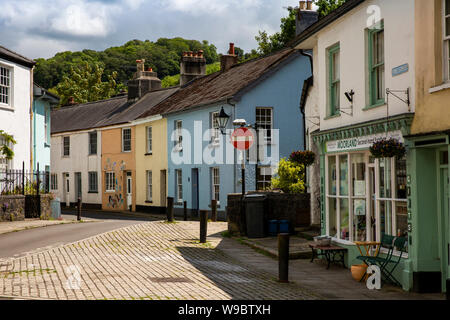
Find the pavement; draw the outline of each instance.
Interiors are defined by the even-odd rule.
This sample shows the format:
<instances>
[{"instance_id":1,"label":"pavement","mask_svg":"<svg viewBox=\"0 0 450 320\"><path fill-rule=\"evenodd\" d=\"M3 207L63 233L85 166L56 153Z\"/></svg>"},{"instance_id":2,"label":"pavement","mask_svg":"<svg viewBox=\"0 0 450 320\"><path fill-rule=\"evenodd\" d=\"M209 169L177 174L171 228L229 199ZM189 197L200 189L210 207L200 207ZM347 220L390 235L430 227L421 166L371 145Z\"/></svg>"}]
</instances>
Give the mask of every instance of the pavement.
<instances>
[{"instance_id":1,"label":"pavement","mask_svg":"<svg viewBox=\"0 0 450 320\"><path fill-rule=\"evenodd\" d=\"M207 244L199 243L199 222L193 221L170 223L163 221L161 216L144 216L124 219L129 225L103 231L97 229L95 234L69 243L56 244L17 256L0 257L0 299L56 299L61 300L90 299L165 300L227 300L231 299L254 300L344 300L348 299L367 300L416 300L445 299L443 294L418 294L405 292L399 288L384 285L380 291L368 290L364 284L353 280L348 269L332 265L328 271L321 261L310 263L308 259L290 260L289 283L278 283L278 261L261 249L255 250L239 238L224 237L228 224L224 222L209 222ZM73 226L98 226L116 222L117 218L104 213L111 220L106 223L98 222L56 226L41 229L45 231ZM259 245L273 244L273 239L259 241ZM33 229L9 234L18 235L40 229ZM63 230L68 234L78 233L82 230Z\"/></svg>"},{"instance_id":2,"label":"pavement","mask_svg":"<svg viewBox=\"0 0 450 320\"><path fill-rule=\"evenodd\" d=\"M30 219L25 219L24 221L0 222L0 234L2 234L30 229L62 224L73 223L75 222L72 220L50 220Z\"/></svg>"}]
</instances>

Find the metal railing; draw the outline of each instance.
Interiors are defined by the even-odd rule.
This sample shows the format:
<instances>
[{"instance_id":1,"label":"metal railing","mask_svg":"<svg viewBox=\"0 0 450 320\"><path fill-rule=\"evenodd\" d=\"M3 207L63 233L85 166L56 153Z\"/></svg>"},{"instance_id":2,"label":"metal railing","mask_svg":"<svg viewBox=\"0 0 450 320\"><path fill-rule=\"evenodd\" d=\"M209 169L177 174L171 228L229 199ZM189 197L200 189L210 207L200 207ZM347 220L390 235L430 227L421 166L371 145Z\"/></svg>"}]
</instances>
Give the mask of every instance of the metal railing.
<instances>
[{"instance_id":1,"label":"metal railing","mask_svg":"<svg viewBox=\"0 0 450 320\"><path fill-rule=\"evenodd\" d=\"M0 195L37 195L47 193L49 192L50 184L50 173L46 171L39 171L39 163L37 166L37 170L25 170L24 162L21 170L0 170Z\"/></svg>"}]
</instances>

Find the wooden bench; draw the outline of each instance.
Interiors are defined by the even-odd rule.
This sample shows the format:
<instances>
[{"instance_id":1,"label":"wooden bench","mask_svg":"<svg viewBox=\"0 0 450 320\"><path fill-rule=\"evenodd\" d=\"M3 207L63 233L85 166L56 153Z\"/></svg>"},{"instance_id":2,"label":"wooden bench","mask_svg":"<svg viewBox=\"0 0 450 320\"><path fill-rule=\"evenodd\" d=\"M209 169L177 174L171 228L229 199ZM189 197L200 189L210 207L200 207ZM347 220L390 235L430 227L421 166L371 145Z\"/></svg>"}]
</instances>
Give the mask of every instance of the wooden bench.
<instances>
[{"instance_id":1,"label":"wooden bench","mask_svg":"<svg viewBox=\"0 0 450 320\"><path fill-rule=\"evenodd\" d=\"M342 263L343 267L346 268L344 259L344 255L347 251L347 249L337 246L331 246L333 245L327 246L311 244L309 245L312 250L312 257L310 262L314 262L314 258L321 256L324 257L327 261L327 269L329 269L331 263ZM320 249L320 254L319 252Z\"/></svg>"}]
</instances>

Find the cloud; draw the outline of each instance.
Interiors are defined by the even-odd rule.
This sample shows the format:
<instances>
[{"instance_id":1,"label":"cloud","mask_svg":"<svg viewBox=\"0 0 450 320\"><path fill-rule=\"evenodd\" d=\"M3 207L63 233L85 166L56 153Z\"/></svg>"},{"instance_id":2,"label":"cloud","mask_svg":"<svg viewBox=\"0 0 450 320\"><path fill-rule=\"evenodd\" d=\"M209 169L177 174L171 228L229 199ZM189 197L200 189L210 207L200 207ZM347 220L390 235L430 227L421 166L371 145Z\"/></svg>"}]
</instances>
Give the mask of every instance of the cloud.
<instances>
[{"instance_id":1,"label":"cloud","mask_svg":"<svg viewBox=\"0 0 450 320\"><path fill-rule=\"evenodd\" d=\"M298 0L126 0L0 0L0 44L31 58L50 57L62 50L76 51L85 49L102 50L111 46L119 46L130 40L135 39L156 41L160 37L170 38L178 36L190 39L207 40L217 46L219 52L226 52L229 42L235 42L237 46L247 51L257 47L254 37L262 29L271 34L279 30L280 20L287 12L283 7L298 5Z\"/></svg>"}]
</instances>

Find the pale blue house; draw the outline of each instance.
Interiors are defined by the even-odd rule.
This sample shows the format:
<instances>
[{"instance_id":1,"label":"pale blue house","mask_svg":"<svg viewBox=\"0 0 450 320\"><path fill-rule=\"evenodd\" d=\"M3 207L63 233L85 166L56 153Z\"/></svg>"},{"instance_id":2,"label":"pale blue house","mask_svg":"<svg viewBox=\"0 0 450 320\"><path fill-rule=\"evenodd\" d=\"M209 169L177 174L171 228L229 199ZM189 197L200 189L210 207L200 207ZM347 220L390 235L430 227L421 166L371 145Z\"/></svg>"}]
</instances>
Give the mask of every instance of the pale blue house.
<instances>
[{"instance_id":1,"label":"pale blue house","mask_svg":"<svg viewBox=\"0 0 450 320\"><path fill-rule=\"evenodd\" d=\"M50 172L50 141L51 109L59 104L59 98L45 89L34 83L33 88L33 104L32 108L33 113L32 124L32 157L33 169L36 170L39 162L39 170L42 171Z\"/></svg>"},{"instance_id":2,"label":"pale blue house","mask_svg":"<svg viewBox=\"0 0 450 320\"><path fill-rule=\"evenodd\" d=\"M168 139L168 197L175 197L175 214L180 214L185 200L189 211L210 210L211 199L217 200L219 218L225 219L227 195L231 193L240 193L242 188L240 157L230 142L230 134L234 130L233 121L237 119L245 119L247 124L257 128L254 134L258 136L250 151L245 154L246 165L245 186L246 191L264 189L270 184L272 173L280 158L289 156L292 151L304 149L304 123L300 107L300 101L303 84L311 75L311 66L309 57L296 50L284 49L271 55L236 65L236 57L232 54L222 56L221 71L207 76L201 76L181 86L179 91L157 106L151 113L162 114L167 119ZM220 133L217 117L222 108L226 114L230 116L225 134ZM261 154L256 162L257 151Z\"/></svg>"}]
</instances>

